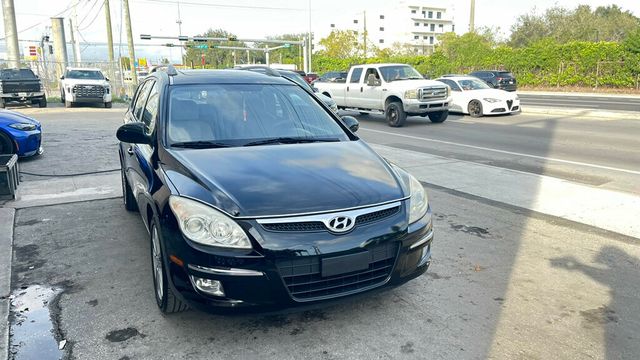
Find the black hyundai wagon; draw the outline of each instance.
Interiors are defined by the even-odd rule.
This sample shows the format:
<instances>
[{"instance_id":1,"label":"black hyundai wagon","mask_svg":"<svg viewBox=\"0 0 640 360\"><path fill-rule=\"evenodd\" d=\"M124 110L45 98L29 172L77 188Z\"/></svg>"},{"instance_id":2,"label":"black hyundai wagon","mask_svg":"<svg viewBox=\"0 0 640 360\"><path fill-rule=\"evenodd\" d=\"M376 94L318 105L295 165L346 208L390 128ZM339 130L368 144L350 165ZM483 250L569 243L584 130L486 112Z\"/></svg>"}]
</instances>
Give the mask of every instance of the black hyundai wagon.
<instances>
[{"instance_id":1,"label":"black hyundai wagon","mask_svg":"<svg viewBox=\"0 0 640 360\"><path fill-rule=\"evenodd\" d=\"M359 125L353 117L340 118L311 93L285 78L237 70L202 70L178 71L171 66L154 72L139 85L122 125L117 132L125 209L138 210L150 235L151 269L157 304L164 313L182 311L190 306L204 310L255 309L262 311L311 305L399 285L424 273L430 264L433 234L430 208L425 190L413 176L382 158L354 134Z\"/></svg>"}]
</instances>

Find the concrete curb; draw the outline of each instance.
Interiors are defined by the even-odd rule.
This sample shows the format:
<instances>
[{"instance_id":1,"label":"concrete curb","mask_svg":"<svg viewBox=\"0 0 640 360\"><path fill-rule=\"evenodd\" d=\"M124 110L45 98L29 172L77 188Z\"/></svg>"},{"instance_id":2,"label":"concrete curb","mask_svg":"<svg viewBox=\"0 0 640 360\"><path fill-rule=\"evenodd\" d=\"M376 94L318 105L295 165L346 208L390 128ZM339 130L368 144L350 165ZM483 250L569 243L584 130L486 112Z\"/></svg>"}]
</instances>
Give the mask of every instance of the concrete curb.
<instances>
[{"instance_id":1,"label":"concrete curb","mask_svg":"<svg viewBox=\"0 0 640 360\"><path fill-rule=\"evenodd\" d=\"M12 248L15 211L13 208L0 208L0 323L0 359L4 359L8 358L9 344L9 325L8 320L10 305L11 279Z\"/></svg>"},{"instance_id":2,"label":"concrete curb","mask_svg":"<svg viewBox=\"0 0 640 360\"><path fill-rule=\"evenodd\" d=\"M628 111L608 111L588 109L565 109L554 107L548 107L530 106L524 105L522 108L522 113L529 114L541 114L548 115L569 116L617 120L640 120L640 112Z\"/></svg>"}]
</instances>

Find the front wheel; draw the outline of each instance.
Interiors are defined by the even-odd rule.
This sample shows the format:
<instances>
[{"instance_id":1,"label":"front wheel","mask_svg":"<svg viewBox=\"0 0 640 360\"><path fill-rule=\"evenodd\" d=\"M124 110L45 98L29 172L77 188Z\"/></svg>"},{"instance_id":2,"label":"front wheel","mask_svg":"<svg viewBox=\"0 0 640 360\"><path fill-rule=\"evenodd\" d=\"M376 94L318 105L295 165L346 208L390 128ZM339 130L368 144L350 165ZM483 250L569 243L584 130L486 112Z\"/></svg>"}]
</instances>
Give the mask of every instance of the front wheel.
<instances>
[{"instance_id":1,"label":"front wheel","mask_svg":"<svg viewBox=\"0 0 640 360\"><path fill-rule=\"evenodd\" d=\"M440 111L436 112L428 113L429 118L432 123L441 123L445 121L448 117L448 110L443 110L445 111Z\"/></svg>"},{"instance_id":2,"label":"front wheel","mask_svg":"<svg viewBox=\"0 0 640 360\"><path fill-rule=\"evenodd\" d=\"M0 98L0 108L5 108L5 103L4 99Z\"/></svg>"},{"instance_id":3,"label":"front wheel","mask_svg":"<svg viewBox=\"0 0 640 360\"><path fill-rule=\"evenodd\" d=\"M152 271L154 286L154 290L156 302L162 313L167 314L175 313L187 310L188 306L175 295L168 283L168 279L165 264L164 266L163 254L160 235L155 219L152 220L151 233L151 257Z\"/></svg>"},{"instance_id":4,"label":"front wheel","mask_svg":"<svg viewBox=\"0 0 640 360\"><path fill-rule=\"evenodd\" d=\"M12 141L8 136L1 132L0 133L0 154L12 154L16 151L14 151L14 146Z\"/></svg>"},{"instance_id":5,"label":"front wheel","mask_svg":"<svg viewBox=\"0 0 640 360\"><path fill-rule=\"evenodd\" d=\"M38 106L41 108L46 108L47 106L47 99L43 97L38 103Z\"/></svg>"},{"instance_id":6,"label":"front wheel","mask_svg":"<svg viewBox=\"0 0 640 360\"><path fill-rule=\"evenodd\" d=\"M394 127L401 127L404 125L407 116L404 110L402 103L398 101L399 102L392 102L387 105L385 113L389 126Z\"/></svg>"},{"instance_id":7,"label":"front wheel","mask_svg":"<svg viewBox=\"0 0 640 360\"><path fill-rule=\"evenodd\" d=\"M105 102L104 105L105 108L112 108L112 102Z\"/></svg>"},{"instance_id":8,"label":"front wheel","mask_svg":"<svg viewBox=\"0 0 640 360\"><path fill-rule=\"evenodd\" d=\"M483 108L481 102L478 100L472 100L468 105L468 111L470 116L475 118L483 116Z\"/></svg>"}]
</instances>

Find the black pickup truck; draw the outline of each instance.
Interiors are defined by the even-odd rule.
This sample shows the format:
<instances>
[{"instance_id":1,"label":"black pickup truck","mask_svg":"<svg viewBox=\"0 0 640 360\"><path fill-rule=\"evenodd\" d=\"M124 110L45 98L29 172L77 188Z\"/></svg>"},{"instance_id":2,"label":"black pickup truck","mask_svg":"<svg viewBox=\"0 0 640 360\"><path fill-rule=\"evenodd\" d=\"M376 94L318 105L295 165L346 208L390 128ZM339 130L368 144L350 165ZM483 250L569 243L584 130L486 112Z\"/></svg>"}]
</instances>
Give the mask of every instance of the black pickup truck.
<instances>
[{"instance_id":1,"label":"black pickup truck","mask_svg":"<svg viewBox=\"0 0 640 360\"><path fill-rule=\"evenodd\" d=\"M17 69L0 69L0 108L4 108L7 103L14 102L37 104L41 107L46 107L47 103L46 96L40 80L31 69Z\"/></svg>"}]
</instances>

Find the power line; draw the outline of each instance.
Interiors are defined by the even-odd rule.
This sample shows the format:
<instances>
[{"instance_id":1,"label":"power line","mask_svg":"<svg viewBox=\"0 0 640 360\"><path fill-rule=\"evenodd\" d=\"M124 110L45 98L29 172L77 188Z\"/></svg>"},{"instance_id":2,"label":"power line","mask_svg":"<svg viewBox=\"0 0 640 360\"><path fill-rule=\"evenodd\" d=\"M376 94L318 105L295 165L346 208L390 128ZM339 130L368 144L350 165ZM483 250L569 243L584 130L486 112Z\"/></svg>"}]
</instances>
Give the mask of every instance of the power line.
<instances>
[{"instance_id":1,"label":"power line","mask_svg":"<svg viewBox=\"0 0 640 360\"><path fill-rule=\"evenodd\" d=\"M98 0L94 0L92 5L89 9L84 17L79 21L77 25L78 27L84 23L84 22L89 16L91 12L95 7L96 4L98 4ZM104 5L104 2L103 3Z\"/></svg>"},{"instance_id":2,"label":"power line","mask_svg":"<svg viewBox=\"0 0 640 360\"><path fill-rule=\"evenodd\" d=\"M102 4L91 21L88 24L88 25L83 28L77 30L79 31L83 31L90 27L94 22L100 14L105 5L105 1L103 0L102 3ZM87 17L88 15L90 13L87 13ZM82 22L83 21L79 22L82 23Z\"/></svg>"},{"instance_id":3,"label":"power line","mask_svg":"<svg viewBox=\"0 0 640 360\"><path fill-rule=\"evenodd\" d=\"M237 5L218 4L204 3L183 1L179 2L180 5L197 6L201 6L223 8L251 9L268 10L276 10L295 11L299 11L306 12L308 9L298 8L272 7L266 6ZM179 3L175 0L134 0L137 2L149 2L154 3L175 4Z\"/></svg>"},{"instance_id":4,"label":"power line","mask_svg":"<svg viewBox=\"0 0 640 360\"><path fill-rule=\"evenodd\" d=\"M58 17L70 10L73 6L73 0L71 0L71 1L65 9L58 13L50 17ZM44 20L40 22L23 29L17 32L18 34L32 29L48 21ZM5 40L7 36L3 36L5 37L0 38L0 40Z\"/></svg>"}]
</instances>

